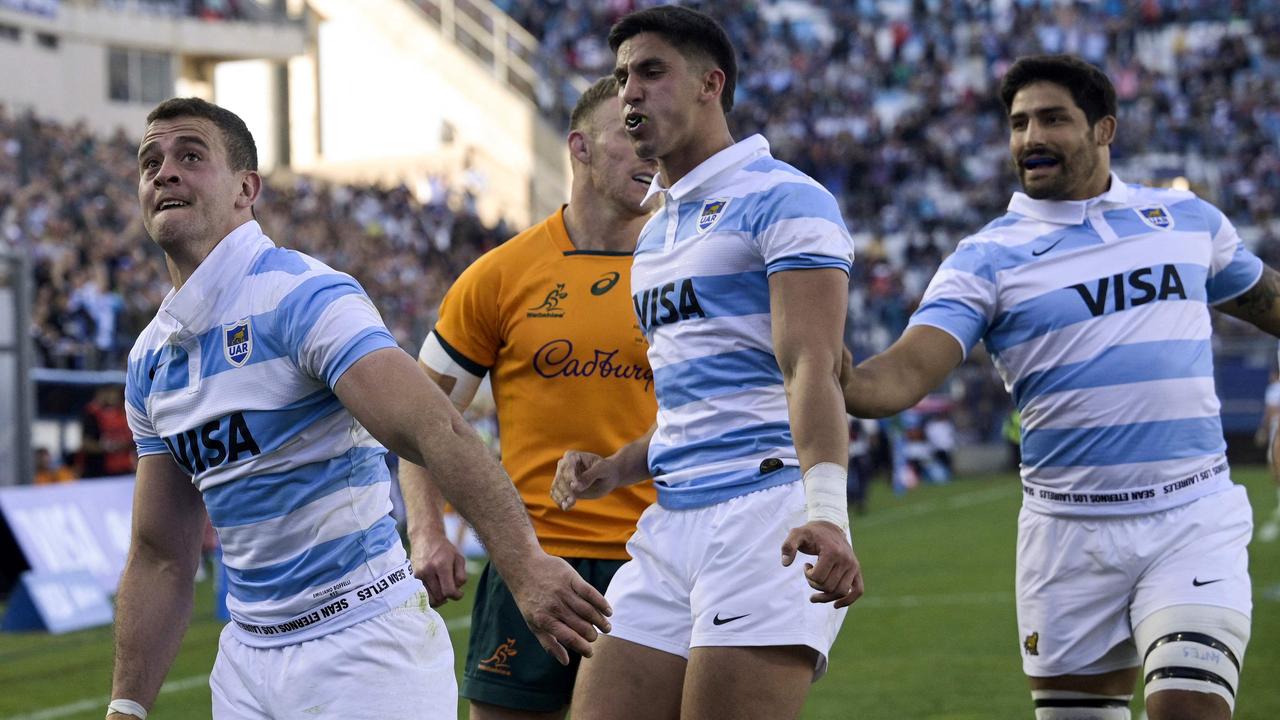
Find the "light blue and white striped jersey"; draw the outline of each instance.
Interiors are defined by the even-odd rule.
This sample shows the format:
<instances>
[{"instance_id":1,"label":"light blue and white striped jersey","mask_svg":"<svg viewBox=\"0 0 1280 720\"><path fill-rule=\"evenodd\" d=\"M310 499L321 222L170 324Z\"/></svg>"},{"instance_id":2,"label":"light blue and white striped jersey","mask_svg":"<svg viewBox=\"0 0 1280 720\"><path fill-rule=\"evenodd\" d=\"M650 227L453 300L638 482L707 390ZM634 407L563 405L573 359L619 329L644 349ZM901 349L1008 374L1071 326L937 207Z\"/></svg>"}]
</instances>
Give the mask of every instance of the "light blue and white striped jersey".
<instances>
[{"instance_id":1,"label":"light blue and white striped jersey","mask_svg":"<svg viewBox=\"0 0 1280 720\"><path fill-rule=\"evenodd\" d=\"M836 267L849 273L854 248L834 197L816 181L770 155L767 140L756 134L714 155L666 190L656 176L648 196L663 193L666 203L642 229L634 256L632 280L633 300L639 323L647 339L659 411L648 457L661 506L678 509L701 507L800 479L799 465L791 434L783 378L773 351L768 277L778 271Z\"/></svg>"},{"instance_id":2,"label":"light blue and white striped jersey","mask_svg":"<svg viewBox=\"0 0 1280 720\"><path fill-rule=\"evenodd\" d=\"M333 393L334 384L353 363L374 350L397 346L363 289L352 279L303 254L274 246L255 221L240 226L216 246L180 289L171 291L129 355L126 389L126 410L140 455L167 453L193 477L219 536L229 579L228 606L240 638L248 645L266 647L297 643L347 627L395 605L422 586L408 571L406 555L390 513L390 478L384 460L385 451L352 417Z\"/></svg>"},{"instance_id":3,"label":"light blue and white striped jersey","mask_svg":"<svg viewBox=\"0 0 1280 720\"><path fill-rule=\"evenodd\" d=\"M1218 209L1189 192L1124 184L1113 173L1107 193L1087 201L1040 201L1016 192L1005 215L961 242L935 275L909 325L932 325L952 334L966 351L982 338L1021 415L1024 505L1039 512L1067 515L1108 515L1153 512L1182 504L1230 485L1214 380L1209 306L1232 299L1254 286L1262 271L1261 262L1244 248L1232 224Z\"/></svg>"}]
</instances>

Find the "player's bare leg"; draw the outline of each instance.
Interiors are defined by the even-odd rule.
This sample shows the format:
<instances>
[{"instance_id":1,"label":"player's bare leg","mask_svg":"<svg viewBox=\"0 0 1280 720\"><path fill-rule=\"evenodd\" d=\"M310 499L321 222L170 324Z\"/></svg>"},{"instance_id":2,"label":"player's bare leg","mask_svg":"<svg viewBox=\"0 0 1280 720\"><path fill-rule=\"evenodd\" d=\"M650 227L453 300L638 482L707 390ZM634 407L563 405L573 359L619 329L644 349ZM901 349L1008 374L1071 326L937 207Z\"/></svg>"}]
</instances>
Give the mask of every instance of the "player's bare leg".
<instances>
[{"instance_id":1,"label":"player's bare leg","mask_svg":"<svg viewBox=\"0 0 1280 720\"><path fill-rule=\"evenodd\" d=\"M593 644L593 656L582 661L577 678L571 707L574 720L677 720L680 716L681 695L687 663L682 657L603 634Z\"/></svg>"},{"instance_id":2,"label":"player's bare leg","mask_svg":"<svg viewBox=\"0 0 1280 720\"><path fill-rule=\"evenodd\" d=\"M470 720L562 720L566 715L568 708L567 706L558 710L547 712L537 712L514 709L470 700L468 716Z\"/></svg>"},{"instance_id":3,"label":"player's bare leg","mask_svg":"<svg viewBox=\"0 0 1280 720\"><path fill-rule=\"evenodd\" d=\"M1221 697L1215 694L1181 690L1168 690L1152 694L1147 698L1146 710L1149 720L1230 720L1232 714L1228 703Z\"/></svg>"},{"instance_id":4,"label":"player's bare leg","mask_svg":"<svg viewBox=\"0 0 1280 720\"><path fill-rule=\"evenodd\" d=\"M766 647L697 647L692 649L684 687L681 718L688 720L717 717L732 718L736 720L785 720L799 715L811 686L817 655L812 648L797 645Z\"/></svg>"}]
</instances>

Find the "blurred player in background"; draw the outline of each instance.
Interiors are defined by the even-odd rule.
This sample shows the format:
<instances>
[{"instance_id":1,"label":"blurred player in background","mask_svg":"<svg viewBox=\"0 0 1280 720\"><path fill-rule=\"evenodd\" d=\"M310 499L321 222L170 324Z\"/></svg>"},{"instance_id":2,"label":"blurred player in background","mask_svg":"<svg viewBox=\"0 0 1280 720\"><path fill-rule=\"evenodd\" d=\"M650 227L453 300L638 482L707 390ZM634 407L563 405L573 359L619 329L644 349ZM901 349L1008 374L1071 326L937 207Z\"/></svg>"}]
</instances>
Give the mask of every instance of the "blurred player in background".
<instances>
[{"instance_id":1,"label":"blurred player in background","mask_svg":"<svg viewBox=\"0 0 1280 720\"><path fill-rule=\"evenodd\" d=\"M627 15L609 35L628 133L639 157L656 158L660 172L648 193L666 200L641 233L632 270L632 300L649 345L659 409L656 429L610 456L574 451L561 460L553 493L564 508L654 475L659 503L647 510L627 547L633 559L619 570L607 592L617 610L615 637L599 643L596 657L584 662L574 697L574 718L789 718L798 715L812 681L826 670L826 656L850 604L863 592L860 571L849 541L846 496L847 431L838 378L853 245L834 198L815 181L770 156L766 140L757 135L735 144L726 124L737 78L735 51L720 25L700 12L665 5ZM810 556L792 565L797 550Z\"/></svg>"},{"instance_id":2,"label":"blurred player in background","mask_svg":"<svg viewBox=\"0 0 1280 720\"><path fill-rule=\"evenodd\" d=\"M1262 542L1274 542L1280 535L1280 369L1272 372L1266 391L1264 416L1258 431L1259 439L1266 443L1268 466L1272 478L1277 488L1277 505L1269 518L1257 529L1257 539Z\"/></svg>"},{"instance_id":3,"label":"blurred player in background","mask_svg":"<svg viewBox=\"0 0 1280 720\"><path fill-rule=\"evenodd\" d=\"M479 259L460 276L444 299L437 324L424 343L418 362L461 411L470 404L485 373L492 373L503 460L531 516L539 542L547 552L564 558L601 593L627 557L625 546L641 513L655 500L652 484L635 485L566 513L550 500L556 463L568 448L581 447L607 455L648 429L656 411L645 344L631 309L629 268L636 240L649 212L640 207L656 169L652 161L638 159L623 130L616 83L611 76L596 82L579 100L571 116L568 142L573 178L569 205ZM562 718L571 698L578 659L563 667L539 651L501 574L487 564L477 587L461 696L469 698L471 718ZM403 463L400 477L409 505L409 535L415 574L426 583L434 606L458 597L467 578L464 557L445 534L440 496L423 468Z\"/></svg>"},{"instance_id":4,"label":"blurred player in background","mask_svg":"<svg viewBox=\"0 0 1280 720\"><path fill-rule=\"evenodd\" d=\"M1104 73L1074 56L1040 56L1020 59L1005 76L1000 91L1010 122L1010 149L1024 192L1014 194L1007 213L961 243L939 269L903 336L883 353L845 372L846 407L857 416L885 416L912 406L947 376L976 342L984 341L1021 414L1023 498L1017 552L1017 606L1023 658L1039 720L1126 720L1139 670L1144 674L1146 707L1150 720L1229 718L1250 631L1251 600L1246 548L1253 522L1245 490L1231 482L1213 379L1210 306L1280 335L1280 277L1245 249L1227 217L1191 192L1127 185L1110 171L1110 145L1117 132L1115 91Z\"/></svg>"},{"instance_id":5,"label":"blurred player in background","mask_svg":"<svg viewBox=\"0 0 1280 720\"><path fill-rule=\"evenodd\" d=\"M231 622L224 629L211 679L214 718L328 717L455 718L457 701L450 641L420 582L412 576L392 517L383 446L437 470L446 495L477 528L543 645L567 663L569 650L589 653L596 626L606 627L607 604L567 564L542 552L510 482L447 399L397 346L362 288L351 278L299 253L273 246L252 216L261 187L254 141L239 116L192 97L165 101L150 114L139 152L139 197L146 231L164 251L174 287L130 353L126 389L128 418L139 449L130 552L118 595L115 668L108 720L145 717L176 654L189 619L205 506L219 534L228 575Z\"/></svg>"}]
</instances>

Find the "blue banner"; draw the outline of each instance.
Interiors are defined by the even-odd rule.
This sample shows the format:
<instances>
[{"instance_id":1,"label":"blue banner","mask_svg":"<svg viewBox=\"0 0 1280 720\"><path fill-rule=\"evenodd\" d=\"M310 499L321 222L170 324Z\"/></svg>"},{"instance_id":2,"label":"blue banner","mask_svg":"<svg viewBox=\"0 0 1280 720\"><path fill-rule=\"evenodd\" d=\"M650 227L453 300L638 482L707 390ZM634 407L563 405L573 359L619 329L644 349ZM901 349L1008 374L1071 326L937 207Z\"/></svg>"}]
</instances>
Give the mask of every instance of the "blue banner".
<instances>
[{"instance_id":1,"label":"blue banner","mask_svg":"<svg viewBox=\"0 0 1280 720\"><path fill-rule=\"evenodd\" d=\"M31 570L38 574L55 574L78 571L89 572L105 593L114 594L124 567L129 545L134 480L131 476L52 485L6 487L0 489L0 510Z\"/></svg>"},{"instance_id":2,"label":"blue banner","mask_svg":"<svg viewBox=\"0 0 1280 720\"><path fill-rule=\"evenodd\" d=\"M7 612L0 625L0 629L9 632L45 630L53 635L91 627L110 624L113 619L113 608L107 595L92 575L83 571L49 574L43 574L29 571L23 573L16 590L10 599Z\"/></svg>"}]
</instances>

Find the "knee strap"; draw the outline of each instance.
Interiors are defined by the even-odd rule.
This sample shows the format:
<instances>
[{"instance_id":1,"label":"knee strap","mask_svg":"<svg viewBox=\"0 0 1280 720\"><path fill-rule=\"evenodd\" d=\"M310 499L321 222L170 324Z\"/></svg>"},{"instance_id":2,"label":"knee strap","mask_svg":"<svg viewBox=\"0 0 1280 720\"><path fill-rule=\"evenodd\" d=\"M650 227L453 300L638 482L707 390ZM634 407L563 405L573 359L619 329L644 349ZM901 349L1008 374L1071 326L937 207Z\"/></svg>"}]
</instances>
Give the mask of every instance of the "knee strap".
<instances>
[{"instance_id":1,"label":"knee strap","mask_svg":"<svg viewBox=\"0 0 1280 720\"><path fill-rule=\"evenodd\" d=\"M1129 705L1133 695L1118 695L1112 696L1072 691L1046 690L1032 690L1036 720L1131 720Z\"/></svg>"},{"instance_id":2,"label":"knee strap","mask_svg":"<svg viewBox=\"0 0 1280 720\"><path fill-rule=\"evenodd\" d=\"M1244 651L1249 635L1249 622L1247 617L1233 610L1208 606L1178 606L1158 611L1142 622L1135 633L1135 638L1144 652L1145 698L1162 691L1177 690L1218 694L1234 709Z\"/></svg>"}]
</instances>

